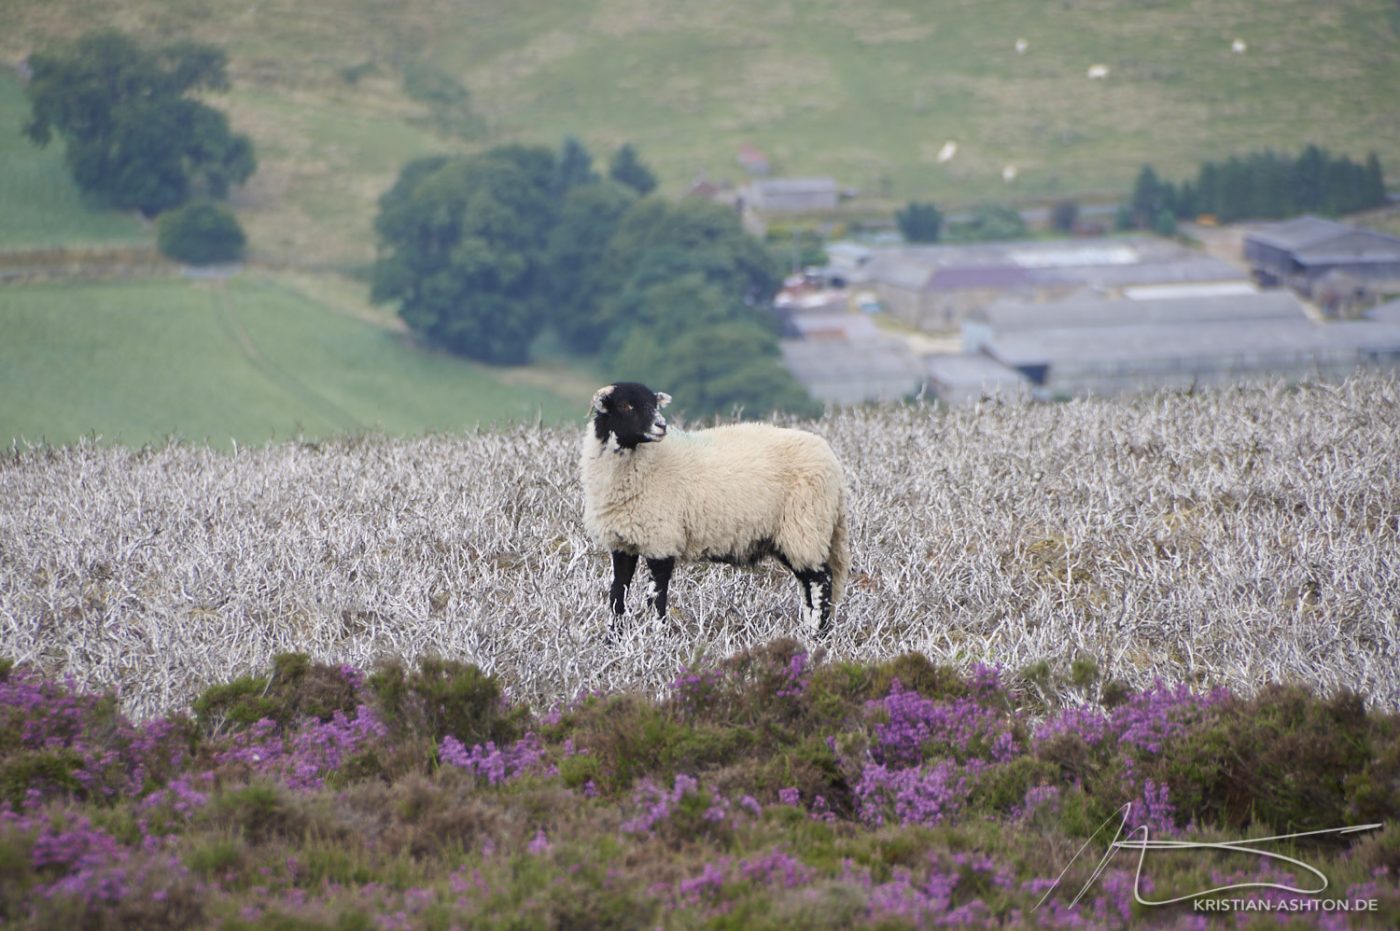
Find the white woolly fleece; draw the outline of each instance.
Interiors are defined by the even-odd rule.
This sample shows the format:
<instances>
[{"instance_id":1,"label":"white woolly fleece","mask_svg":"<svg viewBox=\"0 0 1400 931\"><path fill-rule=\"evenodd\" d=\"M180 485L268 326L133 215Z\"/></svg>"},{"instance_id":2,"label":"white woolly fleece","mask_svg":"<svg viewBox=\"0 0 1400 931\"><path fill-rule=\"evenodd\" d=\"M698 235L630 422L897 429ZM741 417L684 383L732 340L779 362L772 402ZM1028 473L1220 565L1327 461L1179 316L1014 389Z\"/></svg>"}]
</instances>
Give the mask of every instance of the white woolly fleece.
<instances>
[{"instance_id":1,"label":"white woolly fleece","mask_svg":"<svg viewBox=\"0 0 1400 931\"><path fill-rule=\"evenodd\" d=\"M831 566L833 604L840 599L850 562L846 538L845 485L841 466L825 439L804 431L753 423L724 426L692 433L673 430L661 441L641 444L629 451L598 440L591 425L584 433L581 455L586 530L598 545L654 559L673 557L684 560L743 558L768 540L799 571Z\"/></svg>"}]
</instances>

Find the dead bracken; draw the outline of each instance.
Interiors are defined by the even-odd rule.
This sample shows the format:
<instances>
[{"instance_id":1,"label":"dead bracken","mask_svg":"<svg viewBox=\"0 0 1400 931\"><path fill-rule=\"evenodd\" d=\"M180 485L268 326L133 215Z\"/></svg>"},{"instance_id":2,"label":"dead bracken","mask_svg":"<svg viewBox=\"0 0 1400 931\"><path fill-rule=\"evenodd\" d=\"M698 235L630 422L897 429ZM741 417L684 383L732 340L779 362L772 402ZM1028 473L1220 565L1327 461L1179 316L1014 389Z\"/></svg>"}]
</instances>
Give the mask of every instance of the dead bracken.
<instances>
[{"instance_id":1,"label":"dead bracken","mask_svg":"<svg viewBox=\"0 0 1400 931\"><path fill-rule=\"evenodd\" d=\"M833 659L884 660L912 650L965 669L979 662L1015 669L1091 658L1107 678L1140 688L1156 680L1223 686L1247 696L1271 682L1302 683L1326 694L1350 687L1379 707L1400 708L1400 507L1400 382L1370 373L1338 385L1262 386L1039 406L984 405L960 411L917 405L847 409L805 426L828 439L850 475L853 584L826 649ZM785 573L698 572L677 582L676 608L665 619L639 618L607 642L606 558L586 541L575 467L577 428L519 427L416 439L366 438L221 452L186 444L136 450L91 444L13 450L0 465L0 640L8 657L90 688L118 688L125 711L143 718L188 704L204 687L269 667L275 654L292 651L364 667L385 656L438 655L476 664L502 679L513 697L543 707L587 690L660 689L700 654L721 658L799 631Z\"/></svg>"}]
</instances>

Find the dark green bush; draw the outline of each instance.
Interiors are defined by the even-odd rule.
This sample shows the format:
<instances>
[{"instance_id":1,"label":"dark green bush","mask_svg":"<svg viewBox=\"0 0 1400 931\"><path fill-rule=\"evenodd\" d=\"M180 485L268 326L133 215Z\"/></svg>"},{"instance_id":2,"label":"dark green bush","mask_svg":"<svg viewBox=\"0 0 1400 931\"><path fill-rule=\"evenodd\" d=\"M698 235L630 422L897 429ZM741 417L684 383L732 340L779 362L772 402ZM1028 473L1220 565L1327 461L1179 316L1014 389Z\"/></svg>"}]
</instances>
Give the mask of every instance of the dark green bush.
<instances>
[{"instance_id":1,"label":"dark green bush","mask_svg":"<svg viewBox=\"0 0 1400 931\"><path fill-rule=\"evenodd\" d=\"M157 223L157 243L161 252L172 259L192 265L206 265L241 261L244 256L247 241L244 232L230 208L211 203L194 203L162 214Z\"/></svg>"},{"instance_id":2,"label":"dark green bush","mask_svg":"<svg viewBox=\"0 0 1400 931\"><path fill-rule=\"evenodd\" d=\"M367 680L367 684L376 697L381 715L390 727L440 742L444 736L451 735L467 746L493 741L499 745L520 738L527 710L521 706L513 709L506 707L498 680L473 665L429 656L420 661L418 669L411 671L399 659L382 664Z\"/></svg>"},{"instance_id":3,"label":"dark green bush","mask_svg":"<svg viewBox=\"0 0 1400 931\"><path fill-rule=\"evenodd\" d=\"M270 719L284 727L302 718L330 719L337 710L350 716L360 704L354 682L337 667L313 662L304 654L290 653L274 656L272 672L265 676L245 676L228 683L209 688L196 699L193 705L201 730L207 734L216 733L227 727L243 729L263 719Z\"/></svg>"}]
</instances>

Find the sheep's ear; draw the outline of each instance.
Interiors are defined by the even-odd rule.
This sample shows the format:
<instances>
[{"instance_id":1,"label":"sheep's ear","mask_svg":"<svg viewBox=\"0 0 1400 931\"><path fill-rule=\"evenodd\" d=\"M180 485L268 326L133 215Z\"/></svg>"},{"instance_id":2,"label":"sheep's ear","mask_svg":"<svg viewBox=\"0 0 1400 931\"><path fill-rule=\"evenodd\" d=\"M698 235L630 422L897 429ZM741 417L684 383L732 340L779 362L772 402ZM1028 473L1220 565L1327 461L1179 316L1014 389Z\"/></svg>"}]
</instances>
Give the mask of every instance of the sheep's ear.
<instances>
[{"instance_id":1,"label":"sheep's ear","mask_svg":"<svg viewBox=\"0 0 1400 931\"><path fill-rule=\"evenodd\" d=\"M592 411L599 413L605 413L604 403L613 391L615 386L610 385L599 389L595 393L592 400Z\"/></svg>"},{"instance_id":2,"label":"sheep's ear","mask_svg":"<svg viewBox=\"0 0 1400 931\"><path fill-rule=\"evenodd\" d=\"M669 404L672 399L670 395L663 392L657 392L656 397L657 405L658 409L663 408Z\"/></svg>"}]
</instances>

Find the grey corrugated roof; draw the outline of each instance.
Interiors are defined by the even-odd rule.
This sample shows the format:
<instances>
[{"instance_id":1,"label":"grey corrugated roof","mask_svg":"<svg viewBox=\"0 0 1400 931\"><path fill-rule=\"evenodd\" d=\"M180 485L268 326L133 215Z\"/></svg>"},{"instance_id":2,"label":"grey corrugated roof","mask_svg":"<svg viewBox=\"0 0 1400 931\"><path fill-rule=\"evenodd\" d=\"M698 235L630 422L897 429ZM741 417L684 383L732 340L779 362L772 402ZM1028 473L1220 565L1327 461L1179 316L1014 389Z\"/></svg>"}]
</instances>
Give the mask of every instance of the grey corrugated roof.
<instances>
[{"instance_id":1,"label":"grey corrugated roof","mask_svg":"<svg viewBox=\"0 0 1400 931\"><path fill-rule=\"evenodd\" d=\"M955 388L968 389L979 389L991 386L1025 384L1027 380L1023 374L981 354L939 354L926 357L925 366L928 376L940 384Z\"/></svg>"},{"instance_id":2,"label":"grey corrugated roof","mask_svg":"<svg viewBox=\"0 0 1400 931\"><path fill-rule=\"evenodd\" d=\"M1247 281L1246 273L1229 263L1207 256L1198 256L1166 261L1153 261L1122 265L1084 266L1065 268L1039 268L1031 271L1036 283L1088 284L1099 287L1122 287L1137 284L1226 281Z\"/></svg>"},{"instance_id":3,"label":"grey corrugated roof","mask_svg":"<svg viewBox=\"0 0 1400 931\"><path fill-rule=\"evenodd\" d=\"M1186 298L1165 298L1140 300L1093 298L1074 298L1042 303L999 301L971 315L970 320L987 324L997 334L1036 329L1057 329L1100 326L1123 326L1175 322L1179 323L1217 321L1306 320L1306 314L1301 302L1291 292L1278 290L1251 294Z\"/></svg>"},{"instance_id":4,"label":"grey corrugated roof","mask_svg":"<svg viewBox=\"0 0 1400 931\"><path fill-rule=\"evenodd\" d=\"M1338 222L1310 215L1271 224L1246 232L1245 238L1289 251L1304 249L1332 238L1352 232L1354 228Z\"/></svg>"},{"instance_id":5,"label":"grey corrugated roof","mask_svg":"<svg viewBox=\"0 0 1400 931\"><path fill-rule=\"evenodd\" d=\"M914 355L901 340L883 340L833 341L817 341L785 340L781 342L782 355L790 370L799 378L862 375L922 375L922 368Z\"/></svg>"},{"instance_id":6,"label":"grey corrugated roof","mask_svg":"<svg viewBox=\"0 0 1400 931\"><path fill-rule=\"evenodd\" d=\"M1363 316L1372 321L1391 324L1400 324L1400 300L1395 300L1368 310Z\"/></svg>"},{"instance_id":7,"label":"grey corrugated roof","mask_svg":"<svg viewBox=\"0 0 1400 931\"><path fill-rule=\"evenodd\" d=\"M1131 363L1154 359L1188 358L1201 359L1216 356L1250 356L1262 360L1272 356L1306 356L1323 353L1354 352L1400 353L1400 326L1364 321L1348 321L1322 325L1304 321L1280 321L1268 324L1216 322L1185 326L1162 324L1093 327L1023 331L995 336L986 344L988 353L1009 366L1033 366L1075 362Z\"/></svg>"},{"instance_id":8,"label":"grey corrugated roof","mask_svg":"<svg viewBox=\"0 0 1400 931\"><path fill-rule=\"evenodd\" d=\"M842 311L844 312L800 312L791 314L789 318L794 330L806 338L829 338L833 334L839 334L846 339L864 339L887 340L888 336L876 326L867 315Z\"/></svg>"},{"instance_id":9,"label":"grey corrugated roof","mask_svg":"<svg viewBox=\"0 0 1400 931\"><path fill-rule=\"evenodd\" d=\"M784 193L782 194L817 192L825 193L837 190L837 182L833 178L815 177L811 178L773 178L757 180L750 183L764 194Z\"/></svg>"},{"instance_id":10,"label":"grey corrugated roof","mask_svg":"<svg viewBox=\"0 0 1400 931\"><path fill-rule=\"evenodd\" d=\"M1293 253L1302 264L1330 264L1364 262L1387 262L1400 261L1400 238L1376 231L1312 216L1307 216L1267 226L1246 234L1245 238Z\"/></svg>"},{"instance_id":11,"label":"grey corrugated roof","mask_svg":"<svg viewBox=\"0 0 1400 931\"><path fill-rule=\"evenodd\" d=\"M936 266L897 253L877 255L866 264L864 277L868 281L872 281L907 290L917 291L925 288L935 272Z\"/></svg>"},{"instance_id":12,"label":"grey corrugated roof","mask_svg":"<svg viewBox=\"0 0 1400 931\"><path fill-rule=\"evenodd\" d=\"M960 266L939 268L933 275L927 286L932 290L993 289L1006 289L1027 286L1033 282L1033 273L1021 267L1012 265L996 265L992 266Z\"/></svg>"},{"instance_id":13,"label":"grey corrugated roof","mask_svg":"<svg viewBox=\"0 0 1400 931\"><path fill-rule=\"evenodd\" d=\"M1235 266L1166 240L1133 237L1118 239L1078 241L1019 241L975 244L908 246L874 250L866 269L867 279L907 289L975 287L997 287L998 279L1011 287L1028 283L1047 284L1087 284L1106 287L1148 283L1246 280L1244 273Z\"/></svg>"}]
</instances>

